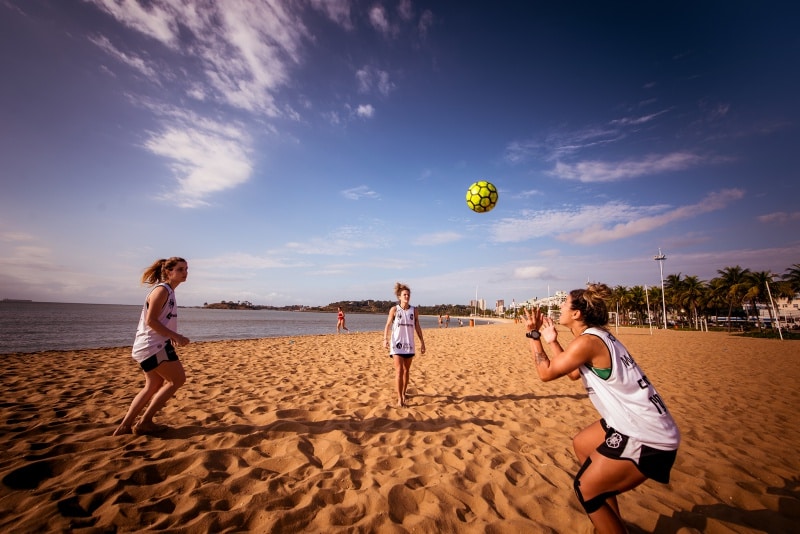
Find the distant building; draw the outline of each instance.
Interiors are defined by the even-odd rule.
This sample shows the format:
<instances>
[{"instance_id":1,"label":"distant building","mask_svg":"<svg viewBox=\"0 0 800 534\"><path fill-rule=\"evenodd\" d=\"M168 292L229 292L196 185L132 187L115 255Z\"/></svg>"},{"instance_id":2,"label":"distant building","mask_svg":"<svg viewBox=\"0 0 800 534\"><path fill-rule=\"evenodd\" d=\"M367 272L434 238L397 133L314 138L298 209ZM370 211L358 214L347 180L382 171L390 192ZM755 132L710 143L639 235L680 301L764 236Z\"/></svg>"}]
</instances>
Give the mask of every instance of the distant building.
<instances>
[{"instance_id":1,"label":"distant building","mask_svg":"<svg viewBox=\"0 0 800 534\"><path fill-rule=\"evenodd\" d=\"M545 308L550 307L554 307L558 308L567 298L568 294L563 291L557 291L554 295L546 297L534 297L521 303L521 306L536 307L540 307Z\"/></svg>"},{"instance_id":2,"label":"distant building","mask_svg":"<svg viewBox=\"0 0 800 534\"><path fill-rule=\"evenodd\" d=\"M497 300L495 303L495 314L500 315L504 315L505 313L505 309L504 300Z\"/></svg>"},{"instance_id":3,"label":"distant building","mask_svg":"<svg viewBox=\"0 0 800 534\"><path fill-rule=\"evenodd\" d=\"M772 312L776 313L779 323L782 328L800 328L800 293L792 298L780 298L774 299L775 308ZM771 315L767 304L760 303L757 305L759 318L763 323L769 323ZM746 303L743 303L745 309L748 309Z\"/></svg>"},{"instance_id":4,"label":"distant building","mask_svg":"<svg viewBox=\"0 0 800 534\"><path fill-rule=\"evenodd\" d=\"M548 309L550 317L551 316L557 315L561 304L566 301L568 294L563 291L557 291L554 295L540 298L536 297L532 298L520 303L518 307L539 308Z\"/></svg>"},{"instance_id":5,"label":"distant building","mask_svg":"<svg viewBox=\"0 0 800 534\"><path fill-rule=\"evenodd\" d=\"M476 310L483 311L487 310L486 309L486 303L485 299L477 299L479 300L471 299L469 305L470 307Z\"/></svg>"}]
</instances>

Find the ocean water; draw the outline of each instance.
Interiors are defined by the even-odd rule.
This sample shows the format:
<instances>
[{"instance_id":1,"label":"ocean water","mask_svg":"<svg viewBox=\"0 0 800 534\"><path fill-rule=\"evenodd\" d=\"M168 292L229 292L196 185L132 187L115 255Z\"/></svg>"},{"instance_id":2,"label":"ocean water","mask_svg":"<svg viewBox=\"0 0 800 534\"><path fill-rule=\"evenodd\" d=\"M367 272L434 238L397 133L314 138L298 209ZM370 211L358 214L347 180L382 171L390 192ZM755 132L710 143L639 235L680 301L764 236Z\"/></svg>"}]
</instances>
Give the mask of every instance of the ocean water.
<instances>
[{"instance_id":1,"label":"ocean water","mask_svg":"<svg viewBox=\"0 0 800 534\"><path fill-rule=\"evenodd\" d=\"M67 350L131 346L141 311L141 305L117 305L0 301L0 354L35 352L49 350ZM271 310L218 310L198 308L179 308L178 331L193 341L210 341L327 334L336 333L337 313L275 311ZM386 314L347 314L346 323L351 332L383 332L386 320ZM433 316L420 316L422 329L438 328L438 319ZM458 327L458 321L451 318L450 327ZM476 325L489 324L485 319L476 320Z\"/></svg>"}]
</instances>

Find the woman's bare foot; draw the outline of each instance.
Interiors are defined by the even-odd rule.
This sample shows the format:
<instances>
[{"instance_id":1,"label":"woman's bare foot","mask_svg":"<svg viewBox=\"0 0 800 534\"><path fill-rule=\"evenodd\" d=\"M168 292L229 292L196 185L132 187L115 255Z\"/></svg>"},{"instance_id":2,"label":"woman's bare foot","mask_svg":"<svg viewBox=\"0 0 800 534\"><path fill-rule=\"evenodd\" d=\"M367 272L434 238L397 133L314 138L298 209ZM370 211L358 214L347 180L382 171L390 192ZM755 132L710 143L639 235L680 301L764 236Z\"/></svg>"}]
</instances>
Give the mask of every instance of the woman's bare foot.
<instances>
[{"instance_id":1,"label":"woman's bare foot","mask_svg":"<svg viewBox=\"0 0 800 534\"><path fill-rule=\"evenodd\" d=\"M132 434L133 433L132 428L128 425L120 425L114 432L112 435L115 436Z\"/></svg>"}]
</instances>

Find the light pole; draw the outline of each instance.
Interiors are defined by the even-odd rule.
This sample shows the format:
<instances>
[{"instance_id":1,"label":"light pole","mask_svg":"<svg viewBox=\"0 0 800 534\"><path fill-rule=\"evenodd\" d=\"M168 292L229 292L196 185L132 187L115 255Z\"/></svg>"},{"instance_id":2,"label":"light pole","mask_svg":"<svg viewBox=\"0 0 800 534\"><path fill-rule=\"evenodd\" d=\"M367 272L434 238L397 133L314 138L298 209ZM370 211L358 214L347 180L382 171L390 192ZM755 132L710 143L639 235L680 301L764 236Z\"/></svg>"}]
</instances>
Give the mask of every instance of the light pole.
<instances>
[{"instance_id":1,"label":"light pole","mask_svg":"<svg viewBox=\"0 0 800 534\"><path fill-rule=\"evenodd\" d=\"M666 309L665 300L664 284L663 271L663 263L666 259L666 257L659 248L659 254L654 257L654 260L659 263L661 283L662 295L663 317L663 321L665 331L667 327Z\"/></svg>"}]
</instances>

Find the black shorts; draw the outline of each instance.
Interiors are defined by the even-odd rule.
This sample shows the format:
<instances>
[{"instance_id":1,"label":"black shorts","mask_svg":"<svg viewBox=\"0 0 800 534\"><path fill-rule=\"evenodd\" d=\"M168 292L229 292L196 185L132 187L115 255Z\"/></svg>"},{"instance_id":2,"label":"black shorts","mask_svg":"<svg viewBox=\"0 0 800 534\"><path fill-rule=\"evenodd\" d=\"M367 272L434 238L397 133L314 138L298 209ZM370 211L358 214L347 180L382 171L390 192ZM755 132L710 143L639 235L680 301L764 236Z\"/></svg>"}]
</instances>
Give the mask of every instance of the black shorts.
<instances>
[{"instance_id":1,"label":"black shorts","mask_svg":"<svg viewBox=\"0 0 800 534\"><path fill-rule=\"evenodd\" d=\"M605 420L601 419L601 424L606 433L605 439L596 450L602 455L612 459L629 460L633 462L642 474L651 479L665 484L669 482L670 472L676 458L677 450L663 450L654 448L643 443L637 439L622 434L606 424Z\"/></svg>"},{"instance_id":2,"label":"black shorts","mask_svg":"<svg viewBox=\"0 0 800 534\"><path fill-rule=\"evenodd\" d=\"M390 354L389 357L392 358L395 356L397 356L401 357L405 359L409 359L414 357L416 355L414 354Z\"/></svg>"},{"instance_id":3,"label":"black shorts","mask_svg":"<svg viewBox=\"0 0 800 534\"><path fill-rule=\"evenodd\" d=\"M141 368L146 372L152 371L158 367L158 365L165 361L179 361L178 355L170 342L167 342L162 350L144 360L140 364Z\"/></svg>"}]
</instances>

